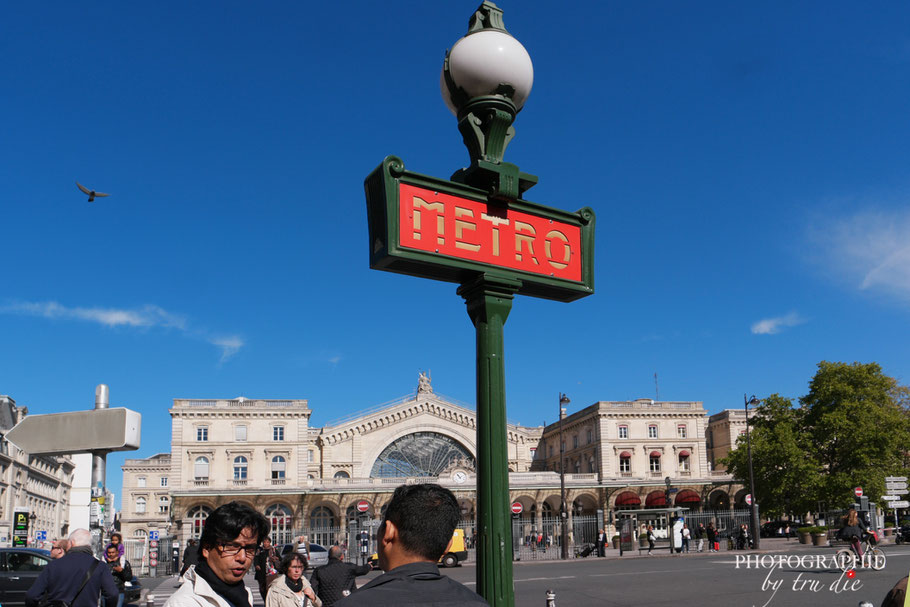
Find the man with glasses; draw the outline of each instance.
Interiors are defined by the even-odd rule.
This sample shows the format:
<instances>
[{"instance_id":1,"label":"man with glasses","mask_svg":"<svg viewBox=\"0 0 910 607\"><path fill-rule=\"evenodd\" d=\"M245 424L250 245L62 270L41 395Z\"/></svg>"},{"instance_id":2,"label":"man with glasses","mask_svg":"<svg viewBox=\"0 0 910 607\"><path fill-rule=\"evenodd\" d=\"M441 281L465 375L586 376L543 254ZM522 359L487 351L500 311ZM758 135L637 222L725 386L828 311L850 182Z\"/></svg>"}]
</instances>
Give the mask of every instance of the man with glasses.
<instances>
[{"instance_id":1,"label":"man with glasses","mask_svg":"<svg viewBox=\"0 0 910 607\"><path fill-rule=\"evenodd\" d=\"M53 542L50 551L50 556L54 559L58 559L65 555L66 551L69 546L68 539L58 539Z\"/></svg>"},{"instance_id":2,"label":"man with glasses","mask_svg":"<svg viewBox=\"0 0 910 607\"><path fill-rule=\"evenodd\" d=\"M188 568L182 578L182 586L165 602L165 607L253 607L253 598L251 591L244 585L243 580L259 550L260 541L269 535L270 525L265 517L248 506L235 502L230 502L214 510L207 518L199 542L199 562Z\"/></svg>"}]
</instances>

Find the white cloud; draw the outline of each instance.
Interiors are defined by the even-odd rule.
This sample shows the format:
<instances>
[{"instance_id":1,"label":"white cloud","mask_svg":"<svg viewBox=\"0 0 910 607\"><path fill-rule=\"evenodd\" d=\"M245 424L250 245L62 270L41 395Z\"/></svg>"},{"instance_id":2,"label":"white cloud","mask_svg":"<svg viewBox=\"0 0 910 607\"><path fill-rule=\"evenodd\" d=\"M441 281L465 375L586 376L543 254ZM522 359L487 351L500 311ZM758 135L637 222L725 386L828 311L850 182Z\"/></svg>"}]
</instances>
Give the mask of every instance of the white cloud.
<instances>
[{"instance_id":1,"label":"white cloud","mask_svg":"<svg viewBox=\"0 0 910 607\"><path fill-rule=\"evenodd\" d=\"M795 312L791 312L783 316L763 319L755 323L751 326L751 330L752 334L765 335L776 334L785 328L796 326L805 323L805 319Z\"/></svg>"},{"instance_id":2,"label":"white cloud","mask_svg":"<svg viewBox=\"0 0 910 607\"><path fill-rule=\"evenodd\" d=\"M210 343L221 348L222 352L220 363L223 363L236 354L245 344L241 338L236 336L229 336L231 337L214 338L209 340Z\"/></svg>"},{"instance_id":3,"label":"white cloud","mask_svg":"<svg viewBox=\"0 0 910 607\"><path fill-rule=\"evenodd\" d=\"M333 365L338 365L342 359L342 357L340 356L334 356L330 358L329 357L328 362Z\"/></svg>"},{"instance_id":4,"label":"white cloud","mask_svg":"<svg viewBox=\"0 0 910 607\"><path fill-rule=\"evenodd\" d=\"M810 230L810 238L815 248L820 262L827 271L841 280L845 279L856 288L872 292L885 292L910 301L910 210L901 209L889 211L864 210L847 217L834 219L826 218L815 223Z\"/></svg>"},{"instance_id":5,"label":"white cloud","mask_svg":"<svg viewBox=\"0 0 910 607\"><path fill-rule=\"evenodd\" d=\"M220 362L224 362L237 353L244 345L244 341L239 336L217 337L210 337L205 332L189 327L186 319L182 316L171 313L155 305L149 304L134 309L125 309L98 307L67 307L55 301L47 302L11 302L0 306L0 314L6 314L64 320L75 320L95 323L112 328L120 327L135 328L175 328L186 336L203 340L222 349Z\"/></svg>"}]
</instances>

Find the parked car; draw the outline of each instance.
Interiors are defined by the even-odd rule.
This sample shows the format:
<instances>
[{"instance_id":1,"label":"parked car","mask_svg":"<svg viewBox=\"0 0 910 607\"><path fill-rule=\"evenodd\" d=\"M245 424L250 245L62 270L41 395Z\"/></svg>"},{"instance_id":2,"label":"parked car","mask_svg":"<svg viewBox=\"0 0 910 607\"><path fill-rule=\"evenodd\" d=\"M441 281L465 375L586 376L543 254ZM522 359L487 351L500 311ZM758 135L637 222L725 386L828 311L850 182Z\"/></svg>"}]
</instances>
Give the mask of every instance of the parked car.
<instances>
[{"instance_id":1,"label":"parked car","mask_svg":"<svg viewBox=\"0 0 910 607\"><path fill-rule=\"evenodd\" d=\"M0 548L0 605L7 607L15 607L24 606L26 593L51 559L49 551L41 549L17 547L13 548Z\"/></svg>"},{"instance_id":2,"label":"parked car","mask_svg":"<svg viewBox=\"0 0 910 607\"><path fill-rule=\"evenodd\" d=\"M307 557L307 568L312 568L327 564L328 562L328 550L319 544L309 542L309 553ZM282 556L292 551L294 547L294 543L283 544L281 551Z\"/></svg>"},{"instance_id":3,"label":"parked car","mask_svg":"<svg viewBox=\"0 0 910 607\"><path fill-rule=\"evenodd\" d=\"M790 528L790 537L796 537L796 529L800 524L793 521L779 520L777 521L771 521L764 523L760 527L760 531L761 537L767 538L784 537L784 532L789 524Z\"/></svg>"}]
</instances>

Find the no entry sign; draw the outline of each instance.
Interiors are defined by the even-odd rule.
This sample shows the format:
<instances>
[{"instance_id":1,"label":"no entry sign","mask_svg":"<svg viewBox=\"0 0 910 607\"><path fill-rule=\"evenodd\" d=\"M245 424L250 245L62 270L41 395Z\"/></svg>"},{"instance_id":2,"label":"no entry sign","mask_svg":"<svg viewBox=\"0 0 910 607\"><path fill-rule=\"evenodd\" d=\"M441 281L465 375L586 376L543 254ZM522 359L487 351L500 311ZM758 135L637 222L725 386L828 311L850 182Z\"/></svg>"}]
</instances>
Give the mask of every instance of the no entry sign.
<instances>
[{"instance_id":1,"label":"no entry sign","mask_svg":"<svg viewBox=\"0 0 910 607\"><path fill-rule=\"evenodd\" d=\"M515 502L511 504L511 512L514 514L519 514L523 511L523 507L521 503L519 502Z\"/></svg>"},{"instance_id":2,"label":"no entry sign","mask_svg":"<svg viewBox=\"0 0 910 607\"><path fill-rule=\"evenodd\" d=\"M364 513L368 511L370 506L369 502L366 501L366 500L362 500L357 503L356 507L359 512Z\"/></svg>"},{"instance_id":3,"label":"no entry sign","mask_svg":"<svg viewBox=\"0 0 910 607\"><path fill-rule=\"evenodd\" d=\"M746 504L751 506L752 502L752 498L751 494L747 494L745 497L745 502Z\"/></svg>"},{"instance_id":4,"label":"no entry sign","mask_svg":"<svg viewBox=\"0 0 910 607\"><path fill-rule=\"evenodd\" d=\"M858 497L862 497L863 495L863 488L861 487L856 487L854 490L855 496Z\"/></svg>"}]
</instances>

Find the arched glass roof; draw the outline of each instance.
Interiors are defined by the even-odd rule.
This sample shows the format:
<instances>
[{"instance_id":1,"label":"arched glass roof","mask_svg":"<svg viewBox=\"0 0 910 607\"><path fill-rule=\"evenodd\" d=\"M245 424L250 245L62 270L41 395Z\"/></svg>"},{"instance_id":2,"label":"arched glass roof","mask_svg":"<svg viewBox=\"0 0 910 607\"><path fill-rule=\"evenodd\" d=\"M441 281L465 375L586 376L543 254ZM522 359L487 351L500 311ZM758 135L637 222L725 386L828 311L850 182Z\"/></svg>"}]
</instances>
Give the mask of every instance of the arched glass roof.
<instances>
[{"instance_id":1,"label":"arched glass roof","mask_svg":"<svg viewBox=\"0 0 910 607\"><path fill-rule=\"evenodd\" d=\"M465 447L455 440L445 435L431 432L417 432L399 438L386 447L374 463L370 476L383 478L417 476L437 476L454 467L461 467L471 471L475 468L474 458Z\"/></svg>"}]
</instances>

